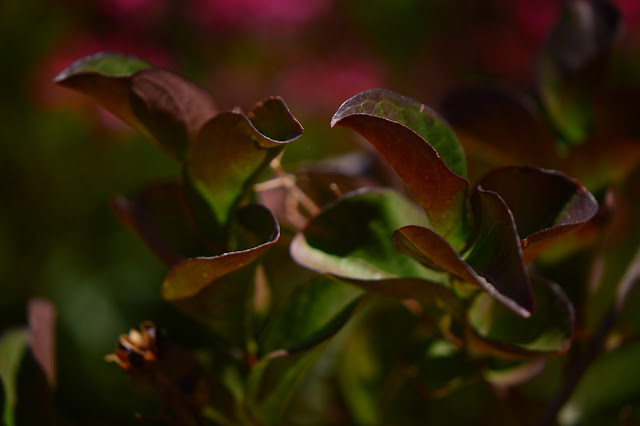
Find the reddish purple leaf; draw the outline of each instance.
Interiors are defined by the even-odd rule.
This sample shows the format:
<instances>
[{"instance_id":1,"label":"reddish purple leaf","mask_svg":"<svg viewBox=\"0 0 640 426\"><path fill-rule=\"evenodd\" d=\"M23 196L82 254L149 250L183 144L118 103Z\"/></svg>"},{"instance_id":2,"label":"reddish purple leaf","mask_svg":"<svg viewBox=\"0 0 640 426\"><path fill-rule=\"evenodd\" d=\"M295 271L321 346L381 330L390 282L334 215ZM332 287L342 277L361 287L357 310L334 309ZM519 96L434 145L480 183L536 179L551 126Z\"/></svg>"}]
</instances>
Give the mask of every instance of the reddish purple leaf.
<instances>
[{"instance_id":1,"label":"reddish purple leaf","mask_svg":"<svg viewBox=\"0 0 640 426\"><path fill-rule=\"evenodd\" d=\"M590 193L578 182L559 172L522 166L502 168L494 171L481 180L480 184L484 189L498 193L507 205L514 217L518 233L521 239L525 263L529 262L563 235L576 229L591 219L598 212L598 203Z\"/></svg>"},{"instance_id":2,"label":"reddish purple leaf","mask_svg":"<svg viewBox=\"0 0 640 426\"><path fill-rule=\"evenodd\" d=\"M164 299L170 301L188 314L207 325L231 343L238 345L244 344L248 328L247 324L250 292L253 288L254 276L254 262L278 240L280 234L277 222L269 210L259 205L249 205L237 211L237 220L244 233L260 243L249 247L241 246L235 251L227 252L217 256L190 258L179 263L170 270L162 285L162 295Z\"/></svg>"},{"instance_id":3,"label":"reddish purple leaf","mask_svg":"<svg viewBox=\"0 0 640 426\"><path fill-rule=\"evenodd\" d=\"M90 97L134 128L155 139L159 144L180 162L189 145L203 124L217 113L218 107L210 92L172 71L156 68L138 58L115 54L103 53L79 60L57 76L54 81L59 85L73 89Z\"/></svg>"},{"instance_id":4,"label":"reddish purple leaf","mask_svg":"<svg viewBox=\"0 0 640 426\"><path fill-rule=\"evenodd\" d=\"M217 114L218 106L211 93L205 89L180 75L168 70L156 68L152 68L138 72L130 77L130 93L129 100L136 117L160 145L180 161L184 156L191 142L194 141L203 124Z\"/></svg>"},{"instance_id":5,"label":"reddish purple leaf","mask_svg":"<svg viewBox=\"0 0 640 426\"><path fill-rule=\"evenodd\" d=\"M249 191L259 174L284 148L287 144L299 138L302 133L302 127L280 98L274 97L266 100L255 107L248 117L240 112L226 112L219 114L204 125L196 141L190 148L185 158L184 173L186 196L197 223L214 240L225 245L227 236L227 228L234 211Z\"/></svg>"},{"instance_id":6,"label":"reddish purple leaf","mask_svg":"<svg viewBox=\"0 0 640 426\"><path fill-rule=\"evenodd\" d=\"M279 228L275 219L267 209L259 205L250 205L238 211L240 220L250 233L254 234L257 239L262 240L262 243L256 246L211 257L198 257L185 260L174 266L169 273L164 282L162 288L163 297L167 300L176 300L192 296L221 277L235 270L242 268L255 260L267 249L276 242L279 237Z\"/></svg>"},{"instance_id":7,"label":"reddish purple leaf","mask_svg":"<svg viewBox=\"0 0 640 426\"><path fill-rule=\"evenodd\" d=\"M406 107L406 98L388 91L372 90L355 96L344 103L332 118L332 126L346 127L356 131L368 140L385 160L395 171L409 188L415 198L425 211L434 229L457 249L461 249L467 241L469 229L469 220L467 203L469 182L464 178L452 172L438 152L417 132L403 124L398 116L403 117L398 111ZM432 116L433 123L438 123L436 134L447 134L447 140L450 140L449 128ZM447 148L452 149L449 144L443 144L443 152ZM419 108L418 113L424 112Z\"/></svg>"},{"instance_id":8,"label":"reddish purple leaf","mask_svg":"<svg viewBox=\"0 0 640 426\"><path fill-rule=\"evenodd\" d=\"M438 234L429 228L417 226L408 226L398 229L393 236L393 242L396 249L413 257L427 266L436 265L487 291L490 295L520 316L527 317L533 312L534 302L527 271L524 265L520 244L513 217L502 199L495 193L478 187L471 197L471 202L474 218L474 229L469 251L464 258Z\"/></svg>"},{"instance_id":9,"label":"reddish purple leaf","mask_svg":"<svg viewBox=\"0 0 640 426\"><path fill-rule=\"evenodd\" d=\"M483 289L500 302L519 315L526 317L530 316L533 308L533 302L530 292L528 279L525 271L520 272L521 265L516 264L502 271L497 271L494 265L499 264L498 260L492 261L479 258L482 249L489 257L497 248L493 246L474 246L476 260L482 272L476 270L462 258L460 254L439 235L429 228L411 225L398 229L393 236L393 243L398 250L415 258L428 266L434 264L466 281ZM505 262L503 266L511 266L508 262L512 262L514 255L500 256L500 260ZM500 229L489 229L489 231L496 232ZM511 280L515 275L515 281Z\"/></svg>"}]
</instances>

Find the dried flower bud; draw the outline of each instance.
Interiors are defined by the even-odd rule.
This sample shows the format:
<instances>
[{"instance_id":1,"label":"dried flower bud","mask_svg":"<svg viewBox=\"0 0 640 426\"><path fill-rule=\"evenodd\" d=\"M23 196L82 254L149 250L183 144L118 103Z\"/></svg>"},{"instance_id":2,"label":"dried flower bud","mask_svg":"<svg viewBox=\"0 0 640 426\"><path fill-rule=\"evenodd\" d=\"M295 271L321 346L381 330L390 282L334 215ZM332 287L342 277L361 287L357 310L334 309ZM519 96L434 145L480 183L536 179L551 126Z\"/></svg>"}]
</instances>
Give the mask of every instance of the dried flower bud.
<instances>
[{"instance_id":1,"label":"dried flower bud","mask_svg":"<svg viewBox=\"0 0 640 426\"><path fill-rule=\"evenodd\" d=\"M155 324L149 321L144 321L140 327L140 331L134 329L130 330L129 334L122 334L119 339L118 345L115 353L106 356L104 360L116 362L126 373L147 372L154 370L157 366L161 354L163 338L163 332L156 327Z\"/></svg>"}]
</instances>

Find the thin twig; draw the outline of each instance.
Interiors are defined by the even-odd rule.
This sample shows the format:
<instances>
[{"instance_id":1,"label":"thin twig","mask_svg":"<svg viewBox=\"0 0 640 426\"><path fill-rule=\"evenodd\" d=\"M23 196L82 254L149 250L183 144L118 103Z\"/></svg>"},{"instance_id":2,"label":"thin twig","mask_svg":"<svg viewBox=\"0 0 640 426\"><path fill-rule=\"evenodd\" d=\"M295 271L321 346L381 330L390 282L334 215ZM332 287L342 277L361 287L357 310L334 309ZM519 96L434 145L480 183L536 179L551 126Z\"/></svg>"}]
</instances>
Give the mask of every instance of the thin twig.
<instances>
[{"instance_id":1,"label":"thin twig","mask_svg":"<svg viewBox=\"0 0 640 426\"><path fill-rule=\"evenodd\" d=\"M301 189L297 185L295 176L287 173L282 167L280 161L280 157L278 156L271 161L270 166L276 175L278 177L284 179L284 185L292 194L300 204L300 205L306 209L308 213L314 216L318 214L321 210L315 202Z\"/></svg>"},{"instance_id":2,"label":"thin twig","mask_svg":"<svg viewBox=\"0 0 640 426\"><path fill-rule=\"evenodd\" d=\"M639 249L622 279L617 290L616 296L610 308L601 321L598 328L590 340L585 351L578 359L570 370L562 387L558 393L548 405L543 416L536 426L549 426L554 424L558 413L569 399L588 368L602 350L609 334L619 315L622 311L629 296L640 275L640 249Z\"/></svg>"},{"instance_id":3,"label":"thin twig","mask_svg":"<svg viewBox=\"0 0 640 426\"><path fill-rule=\"evenodd\" d=\"M284 186L296 204L295 209L298 205L303 207L307 213L313 216L319 214L321 210L319 206L297 185L297 181L295 176L284 171L280 162L280 155L271 161L270 166L277 177L254 185L254 190L259 192ZM294 217L291 222L304 224L306 221L304 217Z\"/></svg>"}]
</instances>

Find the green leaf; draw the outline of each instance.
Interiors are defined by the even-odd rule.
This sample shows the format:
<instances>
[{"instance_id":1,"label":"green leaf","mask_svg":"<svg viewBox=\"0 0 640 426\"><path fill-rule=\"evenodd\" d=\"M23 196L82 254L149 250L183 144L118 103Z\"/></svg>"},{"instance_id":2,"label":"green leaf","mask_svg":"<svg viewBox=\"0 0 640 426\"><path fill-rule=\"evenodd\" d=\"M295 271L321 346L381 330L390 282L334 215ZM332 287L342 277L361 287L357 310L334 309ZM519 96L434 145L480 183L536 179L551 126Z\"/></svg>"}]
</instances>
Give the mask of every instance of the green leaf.
<instances>
[{"instance_id":1,"label":"green leaf","mask_svg":"<svg viewBox=\"0 0 640 426\"><path fill-rule=\"evenodd\" d=\"M412 259L397 252L390 241L395 229L408 223L425 223L424 214L414 205L393 190L379 190L363 189L347 194L326 208L317 216L310 221L305 230L294 237L290 247L291 256L300 265L324 274L328 274L372 292L399 299L416 299L426 304L441 304L454 307L457 300L453 292L443 285L447 278L440 272L427 269Z\"/></svg>"},{"instance_id":2,"label":"green leaf","mask_svg":"<svg viewBox=\"0 0 640 426\"><path fill-rule=\"evenodd\" d=\"M387 303L383 302L369 305L356 319L339 350L336 368L336 379L350 414L357 424L386 424L384 414L398 390L398 386L389 386L406 380L405 375L394 369L394 365L406 365L406 352L410 346L417 322L416 317L397 303Z\"/></svg>"},{"instance_id":3,"label":"green leaf","mask_svg":"<svg viewBox=\"0 0 640 426\"><path fill-rule=\"evenodd\" d=\"M291 353L285 351L274 353L270 356L262 359L253 367L248 378L246 402L252 417L258 419L260 425L282 425L282 418L294 392L306 374L318 357L326 347L328 340L307 349Z\"/></svg>"},{"instance_id":4,"label":"green leaf","mask_svg":"<svg viewBox=\"0 0 640 426\"><path fill-rule=\"evenodd\" d=\"M69 77L76 77L81 74L90 73L113 77L126 77L140 70L152 67L152 65L140 58L133 56L111 53L100 53L77 60L55 77L54 82L59 83L70 84Z\"/></svg>"},{"instance_id":5,"label":"green leaf","mask_svg":"<svg viewBox=\"0 0 640 426\"><path fill-rule=\"evenodd\" d=\"M412 225L398 229L393 236L394 245L400 252L405 253L428 265L434 264L485 290L489 295L522 317L530 317L534 304L529 279L522 257L520 243L513 218L507 207L497 194L478 188L471 197L475 223L473 243L464 260L460 254L439 235L432 230L424 227Z\"/></svg>"},{"instance_id":6,"label":"green leaf","mask_svg":"<svg viewBox=\"0 0 640 426\"><path fill-rule=\"evenodd\" d=\"M271 320L260 338L259 345L260 357L277 350L296 351L311 347L333 335L344 325L362 296L363 291L355 287L327 278L322 277L298 288L286 303L284 310L271 316Z\"/></svg>"},{"instance_id":7,"label":"green leaf","mask_svg":"<svg viewBox=\"0 0 640 426\"><path fill-rule=\"evenodd\" d=\"M349 279L374 280L402 277L425 277L426 270L415 261L397 253L391 244L391 236L396 228L411 223L421 223L426 225L424 214L413 204L397 192L387 189L363 189L346 194L335 202L329 205L317 216L310 221L304 231L296 235L291 245L291 254L294 260L303 266L321 273L327 273L335 276Z\"/></svg>"},{"instance_id":8,"label":"green leaf","mask_svg":"<svg viewBox=\"0 0 640 426\"><path fill-rule=\"evenodd\" d=\"M581 143L593 130L593 119L592 104L597 87L601 83L608 64L608 57L621 29L622 21L620 12L610 3L594 0L579 0L566 3L563 13L542 51L537 72L537 83L540 100L551 125L559 135L562 141L569 145Z\"/></svg>"},{"instance_id":9,"label":"green leaf","mask_svg":"<svg viewBox=\"0 0 640 426\"><path fill-rule=\"evenodd\" d=\"M302 128L281 99L273 96L255 107L248 117L238 112L226 112L219 114L204 125L196 141L190 148L185 160L184 173L188 200L199 224L213 235L213 240L222 241L227 237L226 233L230 218L245 195L252 189L252 185L260 173L284 148L289 143L299 138L302 133Z\"/></svg>"},{"instance_id":10,"label":"green leaf","mask_svg":"<svg viewBox=\"0 0 640 426\"><path fill-rule=\"evenodd\" d=\"M100 53L77 61L57 76L54 81L60 85L83 93L139 131L155 139L159 144L180 162L190 143L195 137L202 125L217 113L218 107L210 92L179 75L171 71L153 67L139 58L111 53Z\"/></svg>"},{"instance_id":11,"label":"green leaf","mask_svg":"<svg viewBox=\"0 0 640 426\"><path fill-rule=\"evenodd\" d=\"M422 137L437 153L451 171L461 177L466 177L466 162L464 152L455 134L448 124L432 109L419 102L391 91L379 89L373 89L361 93L344 102L332 119L332 126L338 125L341 120L354 115L364 115L380 118L404 125Z\"/></svg>"},{"instance_id":12,"label":"green leaf","mask_svg":"<svg viewBox=\"0 0 640 426\"><path fill-rule=\"evenodd\" d=\"M573 337L574 321L574 311L571 302L557 284L535 278L533 287L536 301L536 310L530 318L522 318L497 303L487 293L479 293L473 302L467 314L468 328L468 336L471 349L479 354L489 354L508 359L526 359L564 352L569 348Z\"/></svg>"},{"instance_id":13,"label":"green leaf","mask_svg":"<svg viewBox=\"0 0 640 426\"><path fill-rule=\"evenodd\" d=\"M15 426L15 410L18 398L17 387L17 378L21 363L29 344L29 340L28 331L22 327L5 331L0 338L0 376L4 389L5 399L4 404L3 423L9 426Z\"/></svg>"},{"instance_id":14,"label":"green leaf","mask_svg":"<svg viewBox=\"0 0 640 426\"><path fill-rule=\"evenodd\" d=\"M261 242L252 247L238 247L237 251L227 252L217 256L190 258L179 263L172 268L162 284L162 297L173 303L190 315L208 325L215 331L232 343L241 344L246 336L248 324L246 324L250 293L254 277L252 263L279 239L279 227L271 213L264 207L257 205L249 205L237 211L237 220L251 240Z\"/></svg>"},{"instance_id":15,"label":"green leaf","mask_svg":"<svg viewBox=\"0 0 640 426\"><path fill-rule=\"evenodd\" d=\"M282 415L295 389L315 360L325 349L328 343L344 326L351 316L362 296L362 290L328 278L320 277L297 289L286 303L284 309L272 315L271 320L260 339L259 348L262 359L253 368L249 377L247 401L253 413L266 424L282 424Z\"/></svg>"},{"instance_id":16,"label":"green leaf","mask_svg":"<svg viewBox=\"0 0 640 426\"><path fill-rule=\"evenodd\" d=\"M357 132L367 139L410 189L414 197L424 209L434 229L457 249L461 249L467 241L470 225L467 204L469 182L465 179L466 169L461 147L450 128L438 117L421 104L391 92L376 89L361 93L348 100L338 109L331 122L332 126L347 127Z\"/></svg>"},{"instance_id":17,"label":"green leaf","mask_svg":"<svg viewBox=\"0 0 640 426\"><path fill-rule=\"evenodd\" d=\"M559 172L522 166L524 167L509 167L498 169L483 178L479 184L483 189L495 192L504 200L514 217L523 250L524 261L527 265L540 253L565 234L576 229L591 219L598 212L598 204L594 197L578 182Z\"/></svg>"}]
</instances>

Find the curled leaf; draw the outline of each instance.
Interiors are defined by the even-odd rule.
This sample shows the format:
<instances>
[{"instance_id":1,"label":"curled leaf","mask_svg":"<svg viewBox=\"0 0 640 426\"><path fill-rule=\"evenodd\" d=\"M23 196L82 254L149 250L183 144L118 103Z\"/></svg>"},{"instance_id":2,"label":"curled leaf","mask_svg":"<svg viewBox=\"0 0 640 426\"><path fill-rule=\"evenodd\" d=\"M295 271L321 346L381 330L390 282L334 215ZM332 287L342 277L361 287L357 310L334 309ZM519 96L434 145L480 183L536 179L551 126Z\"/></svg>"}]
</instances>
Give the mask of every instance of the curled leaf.
<instances>
[{"instance_id":1,"label":"curled leaf","mask_svg":"<svg viewBox=\"0 0 640 426\"><path fill-rule=\"evenodd\" d=\"M395 228L411 223L425 223L424 215L419 208L397 193L391 190L382 190L362 189L345 195L325 208L319 215L312 219L304 230L295 236L289 249L294 260L301 265L321 273L330 274L337 277L358 280L375 280L402 277L424 277L425 269L411 259L396 253L391 244L391 236Z\"/></svg>"},{"instance_id":2,"label":"curled leaf","mask_svg":"<svg viewBox=\"0 0 640 426\"><path fill-rule=\"evenodd\" d=\"M217 113L218 107L210 92L172 71L156 68L139 58L111 53L100 53L77 61L57 76L54 81L58 84L85 94L120 118L134 128L155 139L162 148L181 161L187 148L203 124Z\"/></svg>"},{"instance_id":3,"label":"curled leaf","mask_svg":"<svg viewBox=\"0 0 640 426\"><path fill-rule=\"evenodd\" d=\"M594 197L579 183L560 172L521 166L523 167L505 167L494 171L481 180L480 184L484 189L496 192L504 201L513 215L521 242L525 264L529 262L563 235L579 227L594 217L598 210L598 204Z\"/></svg>"},{"instance_id":4,"label":"curled leaf","mask_svg":"<svg viewBox=\"0 0 640 426\"><path fill-rule=\"evenodd\" d=\"M472 205L475 221L473 242L469 251L464 258L438 234L429 228L413 225L398 229L393 236L393 242L396 249L417 259L427 265L434 264L474 285L483 289L491 296L520 316L529 317L533 311L534 303L529 280L522 258L521 248L513 218L507 207L497 194L483 189L479 187L472 196Z\"/></svg>"},{"instance_id":5,"label":"curled leaf","mask_svg":"<svg viewBox=\"0 0 640 426\"><path fill-rule=\"evenodd\" d=\"M141 71L131 76L130 81L130 95L129 100L136 117L154 139L178 160L182 160L189 146L205 123L218 112L218 106L211 93L205 89L180 75L168 70L156 68Z\"/></svg>"},{"instance_id":6,"label":"curled leaf","mask_svg":"<svg viewBox=\"0 0 640 426\"><path fill-rule=\"evenodd\" d=\"M470 226L467 206L468 188L469 182L465 179L466 169L464 157L460 146L451 129L434 113L421 104L392 92L375 89L358 94L346 101L335 114L331 122L332 126L347 127L357 132L367 139L407 185L415 198L425 211L434 229L457 249L462 249L467 239Z\"/></svg>"},{"instance_id":7,"label":"curled leaf","mask_svg":"<svg viewBox=\"0 0 640 426\"><path fill-rule=\"evenodd\" d=\"M190 148L185 160L184 169L184 177L187 190L187 198L195 215L196 221L211 234L214 240L224 240L227 227L232 214L252 186L259 174L284 148L289 143L299 138L302 133L302 128L281 99L274 96L257 105L248 117L240 112L226 112L219 114L204 125L196 141Z\"/></svg>"},{"instance_id":8,"label":"curled leaf","mask_svg":"<svg viewBox=\"0 0 640 426\"><path fill-rule=\"evenodd\" d=\"M256 246L233 252L228 252L218 256L208 257L198 257L185 260L172 268L162 285L162 295L167 300L176 300L192 296L219 278L250 263L263 253L266 249L276 242L279 237L279 227L272 215L266 208L258 205L249 205L238 212L240 219L249 231L254 234L262 243Z\"/></svg>"},{"instance_id":9,"label":"curled leaf","mask_svg":"<svg viewBox=\"0 0 640 426\"><path fill-rule=\"evenodd\" d=\"M162 298L175 304L188 314L208 325L219 334L234 344L241 344L246 335L248 325L246 324L249 295L254 280L253 267L254 261L273 245L279 238L279 226L270 211L260 205L249 205L237 211L237 220L248 236L246 240L259 241L255 246L245 247L239 246L237 251L227 252L217 256L189 258L179 263L170 270L162 285Z\"/></svg>"},{"instance_id":10,"label":"curled leaf","mask_svg":"<svg viewBox=\"0 0 640 426\"><path fill-rule=\"evenodd\" d=\"M412 259L397 252L390 241L395 229L408 223L425 223L424 215L417 207L392 190L358 190L345 196L327 207L317 216L310 221L305 230L295 236L290 247L291 256L296 262L305 267L334 277L360 287L367 291L398 299L415 299L425 304L439 304L450 307L455 306L456 298L453 292L443 285L447 278L440 272L427 269Z\"/></svg>"}]
</instances>

